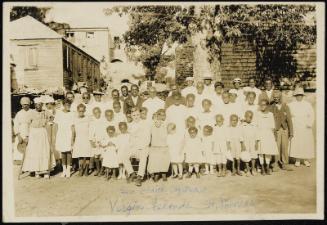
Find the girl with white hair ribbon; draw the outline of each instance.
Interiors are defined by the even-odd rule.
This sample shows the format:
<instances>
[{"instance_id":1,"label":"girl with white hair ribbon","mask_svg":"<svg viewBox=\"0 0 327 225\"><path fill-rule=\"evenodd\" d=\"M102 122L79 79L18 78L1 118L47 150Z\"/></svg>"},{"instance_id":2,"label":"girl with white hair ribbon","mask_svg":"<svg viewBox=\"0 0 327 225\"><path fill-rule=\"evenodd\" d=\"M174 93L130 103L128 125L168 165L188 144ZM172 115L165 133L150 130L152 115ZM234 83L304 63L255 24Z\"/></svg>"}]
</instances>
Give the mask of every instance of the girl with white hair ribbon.
<instances>
[{"instance_id":1,"label":"girl with white hair ribbon","mask_svg":"<svg viewBox=\"0 0 327 225\"><path fill-rule=\"evenodd\" d=\"M25 157L23 162L22 171L35 172L36 177L40 177L41 174L44 174L44 178L49 178L50 172L55 166L55 159L53 154L54 153L50 151L50 147L47 132L45 128L47 122L47 118L44 111L42 109L43 102L39 97L34 99L35 106L35 110L32 111L31 121L30 126L28 143L26 148Z\"/></svg>"}]
</instances>

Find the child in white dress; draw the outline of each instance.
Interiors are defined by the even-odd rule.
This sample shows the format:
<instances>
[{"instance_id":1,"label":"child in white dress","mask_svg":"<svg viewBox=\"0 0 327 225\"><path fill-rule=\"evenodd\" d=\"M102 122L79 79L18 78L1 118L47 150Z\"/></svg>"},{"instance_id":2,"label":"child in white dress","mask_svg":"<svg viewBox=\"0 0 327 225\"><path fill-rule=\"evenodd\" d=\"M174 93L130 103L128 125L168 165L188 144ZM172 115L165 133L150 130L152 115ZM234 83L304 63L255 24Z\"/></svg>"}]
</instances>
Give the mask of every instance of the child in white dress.
<instances>
[{"instance_id":1,"label":"child in white dress","mask_svg":"<svg viewBox=\"0 0 327 225\"><path fill-rule=\"evenodd\" d=\"M106 130L108 135L101 141L100 145L103 149L103 164L102 164L106 169L106 178L108 181L111 177L109 174L111 170L113 179L117 179L117 168L119 167L117 151L118 151L118 140L116 136L115 135L115 127L113 126L108 126Z\"/></svg>"},{"instance_id":2,"label":"child in white dress","mask_svg":"<svg viewBox=\"0 0 327 225\"><path fill-rule=\"evenodd\" d=\"M238 115L234 114L233 113L230 117L230 122L228 140L227 144L228 143L227 147L230 152L233 159L232 164L232 175L235 176L235 174L242 176L242 174L240 170L240 163L241 143L241 130L239 126L238 125Z\"/></svg>"},{"instance_id":3,"label":"child in white dress","mask_svg":"<svg viewBox=\"0 0 327 225\"><path fill-rule=\"evenodd\" d=\"M215 123L215 116L211 109L212 104L210 100L208 99L204 99L202 102L202 110L200 114L199 115L199 123L200 129L204 129L202 128L206 125L212 126L213 127Z\"/></svg>"},{"instance_id":4,"label":"child in white dress","mask_svg":"<svg viewBox=\"0 0 327 225\"><path fill-rule=\"evenodd\" d=\"M213 127L208 125L205 125L203 128L202 144L203 148L203 153L205 161L205 173L203 174L207 175L210 173L212 176L214 173L214 168L216 165L216 164L213 152L214 150L214 144Z\"/></svg>"},{"instance_id":5,"label":"child in white dress","mask_svg":"<svg viewBox=\"0 0 327 225\"><path fill-rule=\"evenodd\" d=\"M118 140L118 154L119 170L119 174L118 179L124 179L126 178L124 164L123 166L123 161L124 157L127 152L128 151L130 134L128 132L127 122L120 122L119 125L120 134L117 136Z\"/></svg>"},{"instance_id":6,"label":"child in white dress","mask_svg":"<svg viewBox=\"0 0 327 225\"><path fill-rule=\"evenodd\" d=\"M167 143L170 156L170 161L172 166L173 172L172 177L182 179L183 177L183 166L182 164L184 160L183 147L183 142L184 138L176 133L176 125L170 122L167 126L167 134L168 132L167 139Z\"/></svg>"},{"instance_id":7,"label":"child in white dress","mask_svg":"<svg viewBox=\"0 0 327 225\"><path fill-rule=\"evenodd\" d=\"M228 131L226 126L224 126L224 118L222 114L217 114L216 117L216 123L214 131L214 152L215 160L218 165L219 170L217 176L220 177L225 177L226 175L226 166L227 160L226 156L227 148L227 141Z\"/></svg>"},{"instance_id":8,"label":"child in white dress","mask_svg":"<svg viewBox=\"0 0 327 225\"><path fill-rule=\"evenodd\" d=\"M260 141L259 144L259 161L261 165L261 169L262 175L266 174L271 175L270 163L271 161L272 155L278 155L279 153L277 143L275 139L274 133L275 129L275 123L273 115L274 114L270 112L268 108L268 100L264 99L263 99L259 102L260 108L260 110L257 115L258 132ZM266 167L264 167L264 160L266 163Z\"/></svg>"},{"instance_id":9,"label":"child in white dress","mask_svg":"<svg viewBox=\"0 0 327 225\"><path fill-rule=\"evenodd\" d=\"M89 131L90 119L91 118L86 115L85 114L86 110L86 106L83 104L78 104L77 109L78 117L74 118L72 125L73 137L74 137L73 146L73 152L72 157L74 158L78 158L79 162L79 176L83 176L83 175L87 176L89 175L88 170L90 159L92 155L91 146L91 144L89 140Z\"/></svg>"},{"instance_id":10,"label":"child in white dress","mask_svg":"<svg viewBox=\"0 0 327 225\"><path fill-rule=\"evenodd\" d=\"M95 107L92 111L93 111L93 119L90 123L89 138L92 148L92 152L94 159L94 160L96 167L96 172L93 176L98 176L100 172L101 168L100 164L101 152L100 142L103 138L103 121L101 118L101 110L99 107Z\"/></svg>"},{"instance_id":11,"label":"child in white dress","mask_svg":"<svg viewBox=\"0 0 327 225\"><path fill-rule=\"evenodd\" d=\"M55 146L57 151L61 152L62 163L63 171L61 177L70 177L71 164L72 160L72 153L71 155L72 147L72 132L71 128L73 119L73 115L71 111L70 112L71 102L67 99L66 98L63 102L63 109L57 111L54 121L58 126L58 129L56 137L56 142Z\"/></svg>"},{"instance_id":12,"label":"child in white dress","mask_svg":"<svg viewBox=\"0 0 327 225\"><path fill-rule=\"evenodd\" d=\"M246 152L250 157L248 157L251 162L251 174L254 175L256 174L256 169L255 164L256 160L258 157L258 145L259 141L256 124L254 124L253 119L253 112L249 110L245 112L245 117L244 121L241 125L242 133L242 143L241 141L242 148L242 152ZM245 163L246 167L246 174L248 177L248 172L250 171L249 164L246 159Z\"/></svg>"},{"instance_id":13,"label":"child in white dress","mask_svg":"<svg viewBox=\"0 0 327 225\"><path fill-rule=\"evenodd\" d=\"M186 158L185 160L188 164L189 166L189 170L187 175L186 178L191 178L193 170L193 168L195 169L196 177L200 179L199 169L199 165L204 161L201 149L202 149L202 145L200 136L198 134L198 130L196 127L192 127L188 129L188 134L185 139L184 150Z\"/></svg>"}]
</instances>

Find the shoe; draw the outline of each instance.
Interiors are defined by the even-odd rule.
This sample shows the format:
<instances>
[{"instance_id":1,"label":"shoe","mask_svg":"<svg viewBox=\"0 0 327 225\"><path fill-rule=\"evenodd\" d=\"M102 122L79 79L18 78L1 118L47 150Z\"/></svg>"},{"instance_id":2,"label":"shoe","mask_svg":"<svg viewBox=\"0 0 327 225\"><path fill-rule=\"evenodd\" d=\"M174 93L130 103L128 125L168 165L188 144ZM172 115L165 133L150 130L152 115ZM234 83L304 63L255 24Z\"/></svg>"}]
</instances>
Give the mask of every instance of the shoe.
<instances>
[{"instance_id":1,"label":"shoe","mask_svg":"<svg viewBox=\"0 0 327 225\"><path fill-rule=\"evenodd\" d=\"M122 178L122 175L120 173L117 178L119 180L123 179Z\"/></svg>"},{"instance_id":2,"label":"shoe","mask_svg":"<svg viewBox=\"0 0 327 225\"><path fill-rule=\"evenodd\" d=\"M183 175L179 175L178 178L180 180L184 179L183 178Z\"/></svg>"},{"instance_id":3,"label":"shoe","mask_svg":"<svg viewBox=\"0 0 327 225\"><path fill-rule=\"evenodd\" d=\"M267 172L266 174L269 175L271 175L271 169L268 167L266 168Z\"/></svg>"},{"instance_id":4,"label":"shoe","mask_svg":"<svg viewBox=\"0 0 327 225\"><path fill-rule=\"evenodd\" d=\"M205 175L209 175L209 171L206 170L203 174Z\"/></svg>"},{"instance_id":5,"label":"shoe","mask_svg":"<svg viewBox=\"0 0 327 225\"><path fill-rule=\"evenodd\" d=\"M166 174L162 174L162 177L163 181L167 181L167 177Z\"/></svg>"},{"instance_id":6,"label":"shoe","mask_svg":"<svg viewBox=\"0 0 327 225\"><path fill-rule=\"evenodd\" d=\"M251 172L252 176L253 176L257 175L257 173L254 168L253 170L252 168Z\"/></svg>"},{"instance_id":7,"label":"shoe","mask_svg":"<svg viewBox=\"0 0 327 225\"><path fill-rule=\"evenodd\" d=\"M299 167L300 165L300 161L296 161L294 165L296 166L294 167Z\"/></svg>"},{"instance_id":8,"label":"shoe","mask_svg":"<svg viewBox=\"0 0 327 225\"><path fill-rule=\"evenodd\" d=\"M223 170L222 173L222 177L226 177L226 170Z\"/></svg>"},{"instance_id":9,"label":"shoe","mask_svg":"<svg viewBox=\"0 0 327 225\"><path fill-rule=\"evenodd\" d=\"M250 177L250 172L245 172L245 176L248 177Z\"/></svg>"},{"instance_id":10,"label":"shoe","mask_svg":"<svg viewBox=\"0 0 327 225\"><path fill-rule=\"evenodd\" d=\"M137 175L137 179L135 181L135 185L137 186L141 186L142 184L142 177L138 176Z\"/></svg>"},{"instance_id":11,"label":"shoe","mask_svg":"<svg viewBox=\"0 0 327 225\"><path fill-rule=\"evenodd\" d=\"M35 178L40 178L40 175L39 174L35 174Z\"/></svg>"},{"instance_id":12,"label":"shoe","mask_svg":"<svg viewBox=\"0 0 327 225\"><path fill-rule=\"evenodd\" d=\"M45 174L44 177L44 179L49 179L50 178L49 174Z\"/></svg>"},{"instance_id":13,"label":"shoe","mask_svg":"<svg viewBox=\"0 0 327 225\"><path fill-rule=\"evenodd\" d=\"M64 178L66 175L64 171L63 171L60 176L62 178Z\"/></svg>"},{"instance_id":14,"label":"shoe","mask_svg":"<svg viewBox=\"0 0 327 225\"><path fill-rule=\"evenodd\" d=\"M266 174L266 172L264 168L261 169L261 173L264 177Z\"/></svg>"},{"instance_id":15,"label":"shoe","mask_svg":"<svg viewBox=\"0 0 327 225\"><path fill-rule=\"evenodd\" d=\"M282 163L281 169L283 170L290 171L294 171L292 168L287 165L283 164Z\"/></svg>"},{"instance_id":16,"label":"shoe","mask_svg":"<svg viewBox=\"0 0 327 225\"><path fill-rule=\"evenodd\" d=\"M131 174L130 173L130 177L129 175L126 180L127 180L127 183L133 182L137 176L136 176L135 172Z\"/></svg>"},{"instance_id":17,"label":"shoe","mask_svg":"<svg viewBox=\"0 0 327 225\"><path fill-rule=\"evenodd\" d=\"M158 182L159 180L160 179L158 174L155 174L154 178L154 182Z\"/></svg>"},{"instance_id":18,"label":"shoe","mask_svg":"<svg viewBox=\"0 0 327 225\"><path fill-rule=\"evenodd\" d=\"M71 176L71 166L67 166L66 171L66 178L70 178Z\"/></svg>"},{"instance_id":19,"label":"shoe","mask_svg":"<svg viewBox=\"0 0 327 225\"><path fill-rule=\"evenodd\" d=\"M309 161L305 160L304 163L304 164L306 167L310 167L311 165Z\"/></svg>"},{"instance_id":20,"label":"shoe","mask_svg":"<svg viewBox=\"0 0 327 225\"><path fill-rule=\"evenodd\" d=\"M175 175L172 176L173 179L175 179L179 177L176 173Z\"/></svg>"},{"instance_id":21,"label":"shoe","mask_svg":"<svg viewBox=\"0 0 327 225\"><path fill-rule=\"evenodd\" d=\"M240 170L237 170L236 174L239 176L243 176L243 175Z\"/></svg>"},{"instance_id":22,"label":"shoe","mask_svg":"<svg viewBox=\"0 0 327 225\"><path fill-rule=\"evenodd\" d=\"M196 178L199 179L200 178L200 174L198 173L196 173Z\"/></svg>"},{"instance_id":23,"label":"shoe","mask_svg":"<svg viewBox=\"0 0 327 225\"><path fill-rule=\"evenodd\" d=\"M82 167L79 169L79 174L78 174L80 177L83 176L84 170Z\"/></svg>"},{"instance_id":24,"label":"shoe","mask_svg":"<svg viewBox=\"0 0 327 225\"><path fill-rule=\"evenodd\" d=\"M192 174L188 172L186 176L186 178L191 178L192 176Z\"/></svg>"},{"instance_id":25,"label":"shoe","mask_svg":"<svg viewBox=\"0 0 327 225\"><path fill-rule=\"evenodd\" d=\"M126 179L126 176L124 172L121 176L121 179Z\"/></svg>"},{"instance_id":26,"label":"shoe","mask_svg":"<svg viewBox=\"0 0 327 225\"><path fill-rule=\"evenodd\" d=\"M221 177L222 175L222 171L219 171L217 175L217 177Z\"/></svg>"},{"instance_id":27,"label":"shoe","mask_svg":"<svg viewBox=\"0 0 327 225\"><path fill-rule=\"evenodd\" d=\"M272 172L278 172L280 170L278 166L275 166L272 168Z\"/></svg>"},{"instance_id":28,"label":"shoe","mask_svg":"<svg viewBox=\"0 0 327 225\"><path fill-rule=\"evenodd\" d=\"M94 176L98 176L100 172L101 171L97 170L96 171L94 174Z\"/></svg>"}]
</instances>

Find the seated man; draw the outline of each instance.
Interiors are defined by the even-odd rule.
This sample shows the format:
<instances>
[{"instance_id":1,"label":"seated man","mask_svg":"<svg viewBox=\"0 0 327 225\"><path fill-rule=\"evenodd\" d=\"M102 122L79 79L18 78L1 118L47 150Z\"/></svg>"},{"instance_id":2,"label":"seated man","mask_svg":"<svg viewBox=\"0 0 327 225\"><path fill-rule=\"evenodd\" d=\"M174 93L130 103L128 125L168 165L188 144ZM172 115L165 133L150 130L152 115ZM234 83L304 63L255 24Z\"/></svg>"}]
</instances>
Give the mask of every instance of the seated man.
<instances>
[{"instance_id":1,"label":"seated man","mask_svg":"<svg viewBox=\"0 0 327 225\"><path fill-rule=\"evenodd\" d=\"M146 121L141 119L140 112L138 108L132 108L132 112L131 115L133 119L129 126L130 140L129 146L129 150L126 154L124 158L123 163L128 174L127 182L134 181L137 186L141 186L142 179L145 173L148 154L148 149L150 142L150 130L146 124ZM137 176L133 169L130 159L131 157L135 157L139 159L139 168L137 172Z\"/></svg>"}]
</instances>

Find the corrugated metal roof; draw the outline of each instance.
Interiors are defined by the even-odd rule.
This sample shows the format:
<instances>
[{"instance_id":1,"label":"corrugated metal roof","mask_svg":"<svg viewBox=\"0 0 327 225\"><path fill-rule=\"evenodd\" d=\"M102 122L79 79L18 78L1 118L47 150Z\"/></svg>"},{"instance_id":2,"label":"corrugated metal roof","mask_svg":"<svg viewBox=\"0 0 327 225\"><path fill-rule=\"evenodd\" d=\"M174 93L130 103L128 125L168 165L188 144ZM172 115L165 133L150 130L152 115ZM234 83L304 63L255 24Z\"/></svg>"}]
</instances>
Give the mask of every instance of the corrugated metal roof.
<instances>
[{"instance_id":1,"label":"corrugated metal roof","mask_svg":"<svg viewBox=\"0 0 327 225\"><path fill-rule=\"evenodd\" d=\"M26 16L21 18L11 22L10 21L9 34L10 39L53 39L62 38L62 35L61 35L56 32L32 17L30 16Z\"/></svg>"}]
</instances>

